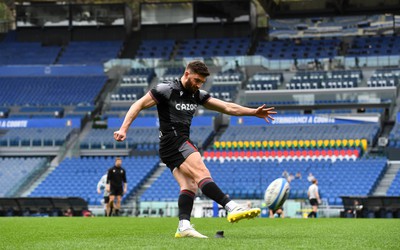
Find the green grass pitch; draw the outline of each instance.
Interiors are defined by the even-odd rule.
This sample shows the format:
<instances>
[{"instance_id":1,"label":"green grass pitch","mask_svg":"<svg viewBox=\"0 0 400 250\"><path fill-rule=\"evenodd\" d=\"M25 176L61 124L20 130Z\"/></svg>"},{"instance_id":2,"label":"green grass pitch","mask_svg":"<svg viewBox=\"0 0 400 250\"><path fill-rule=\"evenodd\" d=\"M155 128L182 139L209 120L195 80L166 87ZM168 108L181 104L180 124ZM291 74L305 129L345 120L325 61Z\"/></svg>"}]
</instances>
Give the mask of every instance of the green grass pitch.
<instances>
[{"instance_id":1,"label":"green grass pitch","mask_svg":"<svg viewBox=\"0 0 400 250\"><path fill-rule=\"evenodd\" d=\"M209 239L199 239L187 238L175 239L174 235L177 225L178 218L144 218L116 217L106 218L102 217L84 218L80 217L64 218L4 218L0 219L0 249L117 249L258 249L400 249L400 219L273 219L257 218L253 220L244 220L234 224L227 222L225 218L193 218L192 222L198 231L210 237ZM225 238L214 238L216 231L224 231Z\"/></svg>"}]
</instances>

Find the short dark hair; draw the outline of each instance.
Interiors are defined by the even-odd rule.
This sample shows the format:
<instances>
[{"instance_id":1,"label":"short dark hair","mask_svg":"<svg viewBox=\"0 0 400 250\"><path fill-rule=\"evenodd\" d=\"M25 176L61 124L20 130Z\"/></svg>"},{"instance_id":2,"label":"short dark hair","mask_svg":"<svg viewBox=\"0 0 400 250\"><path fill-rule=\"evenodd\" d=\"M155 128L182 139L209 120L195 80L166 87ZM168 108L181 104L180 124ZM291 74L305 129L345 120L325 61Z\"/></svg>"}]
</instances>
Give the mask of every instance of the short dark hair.
<instances>
[{"instance_id":1,"label":"short dark hair","mask_svg":"<svg viewBox=\"0 0 400 250\"><path fill-rule=\"evenodd\" d=\"M192 72L200 75L204 77L206 77L210 75L208 68L204 62L200 61L193 61L189 63L186 68Z\"/></svg>"}]
</instances>

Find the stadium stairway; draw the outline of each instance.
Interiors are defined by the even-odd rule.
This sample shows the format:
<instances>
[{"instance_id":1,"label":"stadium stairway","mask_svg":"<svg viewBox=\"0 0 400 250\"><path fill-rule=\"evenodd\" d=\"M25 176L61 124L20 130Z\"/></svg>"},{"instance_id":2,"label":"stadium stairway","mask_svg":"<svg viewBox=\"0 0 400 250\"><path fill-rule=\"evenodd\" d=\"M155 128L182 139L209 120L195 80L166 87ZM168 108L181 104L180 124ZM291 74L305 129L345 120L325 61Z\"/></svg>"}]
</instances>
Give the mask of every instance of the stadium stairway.
<instances>
[{"instance_id":1,"label":"stadium stairway","mask_svg":"<svg viewBox=\"0 0 400 250\"><path fill-rule=\"evenodd\" d=\"M393 161L388 164L388 167L382 178L378 184L374 192L373 191L373 196L386 196L387 194L387 192L395 177L397 173L400 169L400 161Z\"/></svg>"},{"instance_id":2,"label":"stadium stairway","mask_svg":"<svg viewBox=\"0 0 400 250\"><path fill-rule=\"evenodd\" d=\"M131 204L136 205L139 200L140 196L159 178L164 171L167 165L160 163L159 166L154 172L146 181L140 188L137 192L131 194L124 202L124 204Z\"/></svg>"},{"instance_id":3,"label":"stadium stairway","mask_svg":"<svg viewBox=\"0 0 400 250\"><path fill-rule=\"evenodd\" d=\"M48 168L44 171L34 180L30 182L30 185L26 185L26 188L20 191L20 197L28 197L31 192L36 189L36 187L46 179L48 175L56 169L56 168L66 157L79 156L79 151L76 150L77 146L79 149L79 144L80 138L83 138L90 130L92 123L88 122L84 127L79 134L74 133L71 137L66 143L65 150L61 151L51 162Z\"/></svg>"}]
</instances>

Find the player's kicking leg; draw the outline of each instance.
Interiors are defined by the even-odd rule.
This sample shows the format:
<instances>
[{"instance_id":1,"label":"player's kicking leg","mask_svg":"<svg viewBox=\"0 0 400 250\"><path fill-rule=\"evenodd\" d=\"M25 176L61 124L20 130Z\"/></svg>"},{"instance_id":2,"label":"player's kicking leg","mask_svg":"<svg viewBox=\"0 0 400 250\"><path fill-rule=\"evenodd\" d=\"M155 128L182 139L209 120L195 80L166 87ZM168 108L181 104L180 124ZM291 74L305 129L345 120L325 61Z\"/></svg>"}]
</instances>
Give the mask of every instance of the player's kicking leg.
<instances>
[{"instance_id":1,"label":"player's kicking leg","mask_svg":"<svg viewBox=\"0 0 400 250\"><path fill-rule=\"evenodd\" d=\"M185 161L181 166L179 170L189 176L192 176L197 183L203 194L215 201L226 209L229 212L228 219L229 222L237 222L245 218L249 219L257 217L261 212L261 208L250 208L244 207L232 200L225 194L221 190L218 186L213 180L209 171L202 160L200 154L197 152L188 156Z\"/></svg>"}]
</instances>

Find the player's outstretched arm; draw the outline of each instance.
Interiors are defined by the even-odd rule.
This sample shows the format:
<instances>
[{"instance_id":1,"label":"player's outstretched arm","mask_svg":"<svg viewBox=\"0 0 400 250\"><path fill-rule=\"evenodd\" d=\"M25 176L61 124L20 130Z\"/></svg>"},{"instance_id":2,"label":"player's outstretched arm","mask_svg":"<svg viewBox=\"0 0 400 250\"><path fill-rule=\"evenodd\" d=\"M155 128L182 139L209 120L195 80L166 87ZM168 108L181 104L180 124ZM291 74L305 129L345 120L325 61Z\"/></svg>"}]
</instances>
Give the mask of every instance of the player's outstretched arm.
<instances>
[{"instance_id":1,"label":"player's outstretched arm","mask_svg":"<svg viewBox=\"0 0 400 250\"><path fill-rule=\"evenodd\" d=\"M267 108L265 104L257 108L256 109L252 108L245 107L235 103L227 102L214 98L211 97L204 105L206 108L230 115L237 116L254 116L265 119L267 123L269 120L273 120L275 119L271 116L277 113L274 109L274 107L271 107Z\"/></svg>"},{"instance_id":2,"label":"player's outstretched arm","mask_svg":"<svg viewBox=\"0 0 400 250\"><path fill-rule=\"evenodd\" d=\"M142 110L153 106L157 104L148 92L147 94L131 105L119 130L114 132L114 139L117 141L124 141L126 138L126 134L129 128L132 123L136 118L141 110Z\"/></svg>"}]
</instances>

